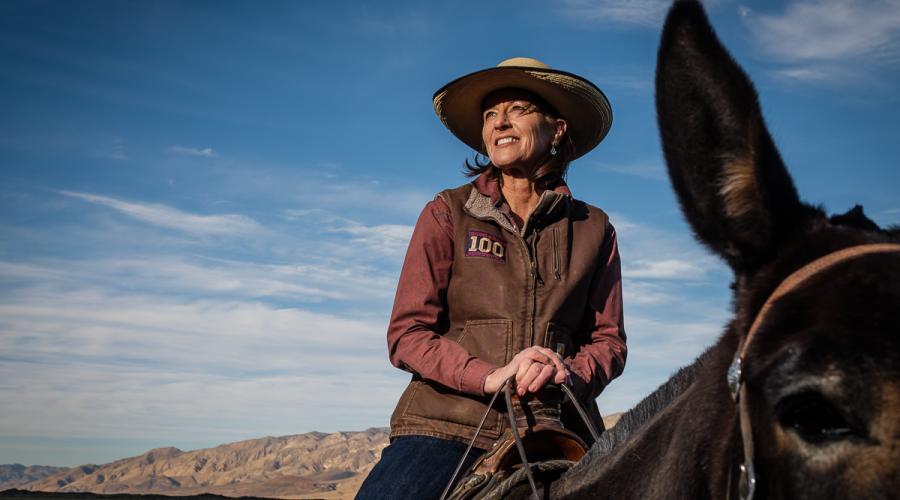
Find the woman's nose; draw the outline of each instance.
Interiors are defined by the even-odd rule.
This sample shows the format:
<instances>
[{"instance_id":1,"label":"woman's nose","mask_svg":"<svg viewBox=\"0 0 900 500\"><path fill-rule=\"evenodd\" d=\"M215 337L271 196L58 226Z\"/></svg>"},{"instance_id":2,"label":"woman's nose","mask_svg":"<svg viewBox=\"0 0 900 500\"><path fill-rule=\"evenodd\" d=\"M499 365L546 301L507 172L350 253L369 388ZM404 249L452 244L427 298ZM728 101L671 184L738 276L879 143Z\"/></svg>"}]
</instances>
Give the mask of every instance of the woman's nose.
<instances>
[{"instance_id":1,"label":"woman's nose","mask_svg":"<svg viewBox=\"0 0 900 500\"><path fill-rule=\"evenodd\" d=\"M498 111L495 117L494 122L494 127L497 129L504 129L510 126L509 122L509 118L508 114L504 111Z\"/></svg>"}]
</instances>

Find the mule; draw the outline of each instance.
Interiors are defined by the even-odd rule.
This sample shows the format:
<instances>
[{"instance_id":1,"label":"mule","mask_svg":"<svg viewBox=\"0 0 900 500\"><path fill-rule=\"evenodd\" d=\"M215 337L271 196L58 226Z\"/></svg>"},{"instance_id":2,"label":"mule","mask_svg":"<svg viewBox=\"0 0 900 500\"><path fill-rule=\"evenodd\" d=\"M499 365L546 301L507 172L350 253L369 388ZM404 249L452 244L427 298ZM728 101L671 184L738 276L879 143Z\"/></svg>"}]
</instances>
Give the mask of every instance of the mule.
<instances>
[{"instance_id":1,"label":"mule","mask_svg":"<svg viewBox=\"0 0 900 500\"><path fill-rule=\"evenodd\" d=\"M802 202L765 126L754 86L717 38L699 2L678 0L669 12L663 31L656 70L656 101L659 126L669 174L683 212L698 239L733 268L733 318L717 343L628 413L596 443L580 462L552 483L547 477L542 487L553 498L666 499L758 498L777 499L900 499L900 361L900 227L882 231L858 208L830 219L821 209ZM519 485L507 497L529 497L528 485Z\"/></svg>"}]
</instances>

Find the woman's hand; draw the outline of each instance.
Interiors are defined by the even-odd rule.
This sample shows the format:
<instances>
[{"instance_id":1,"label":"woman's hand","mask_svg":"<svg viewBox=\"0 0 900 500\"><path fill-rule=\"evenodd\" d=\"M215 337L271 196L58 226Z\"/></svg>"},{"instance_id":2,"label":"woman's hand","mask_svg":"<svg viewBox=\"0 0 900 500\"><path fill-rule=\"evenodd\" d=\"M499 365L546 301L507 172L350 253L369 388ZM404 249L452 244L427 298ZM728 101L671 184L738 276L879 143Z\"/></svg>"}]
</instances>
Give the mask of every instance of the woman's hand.
<instances>
[{"instance_id":1,"label":"woman's hand","mask_svg":"<svg viewBox=\"0 0 900 500\"><path fill-rule=\"evenodd\" d=\"M509 377L515 376L515 387L519 396L537 392L549 382L560 384L566 382L569 375L568 371L558 354L544 347L532 346L520 352L506 365L491 372L485 379L484 390L485 394L492 394L498 391Z\"/></svg>"}]
</instances>

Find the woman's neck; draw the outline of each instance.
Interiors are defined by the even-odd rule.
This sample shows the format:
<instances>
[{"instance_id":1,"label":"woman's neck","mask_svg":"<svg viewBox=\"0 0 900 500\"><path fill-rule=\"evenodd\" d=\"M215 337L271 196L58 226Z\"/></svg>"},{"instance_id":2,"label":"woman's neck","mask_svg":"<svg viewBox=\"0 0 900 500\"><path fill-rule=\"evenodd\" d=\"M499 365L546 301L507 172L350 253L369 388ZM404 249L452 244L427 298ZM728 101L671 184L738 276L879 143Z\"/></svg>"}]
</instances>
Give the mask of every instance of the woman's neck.
<instances>
[{"instance_id":1,"label":"woman's neck","mask_svg":"<svg viewBox=\"0 0 900 500\"><path fill-rule=\"evenodd\" d=\"M511 175L501 171L501 180L500 184L502 193L509 206L517 224L522 227L530 214L537 205L543 190L538 188L537 184L530 178L523 176Z\"/></svg>"}]
</instances>

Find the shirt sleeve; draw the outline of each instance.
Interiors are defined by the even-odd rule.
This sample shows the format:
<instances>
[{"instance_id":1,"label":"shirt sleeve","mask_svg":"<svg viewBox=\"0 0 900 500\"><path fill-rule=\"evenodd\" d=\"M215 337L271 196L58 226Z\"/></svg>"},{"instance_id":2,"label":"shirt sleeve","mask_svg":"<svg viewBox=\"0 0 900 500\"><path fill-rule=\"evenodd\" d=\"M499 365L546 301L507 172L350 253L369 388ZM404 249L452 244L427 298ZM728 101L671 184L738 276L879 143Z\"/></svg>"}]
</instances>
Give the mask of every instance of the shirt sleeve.
<instances>
[{"instance_id":1,"label":"shirt sleeve","mask_svg":"<svg viewBox=\"0 0 900 500\"><path fill-rule=\"evenodd\" d=\"M419 375L424 379L436 382L454 390L482 396L484 381L494 366L472 355L457 343L442 336L448 329L446 298L453 259L453 223L448 205L438 196L426 205L419 217L412 235L401 272L387 334L389 358L394 366Z\"/></svg>"},{"instance_id":2,"label":"shirt sleeve","mask_svg":"<svg viewBox=\"0 0 900 500\"><path fill-rule=\"evenodd\" d=\"M606 237L604 241L604 250L601 254L602 263L598 267L592 279L589 304L583 323L589 334L590 341L583 345L574 357L566 360L567 365L572 373L574 390L579 396L592 399L597 397L606 385L613 379L621 374L624 368L627 352L623 313L620 258L618 253L615 229L608 223Z\"/></svg>"}]
</instances>

